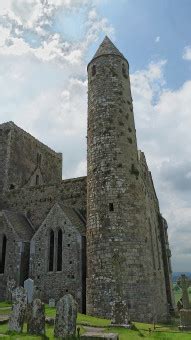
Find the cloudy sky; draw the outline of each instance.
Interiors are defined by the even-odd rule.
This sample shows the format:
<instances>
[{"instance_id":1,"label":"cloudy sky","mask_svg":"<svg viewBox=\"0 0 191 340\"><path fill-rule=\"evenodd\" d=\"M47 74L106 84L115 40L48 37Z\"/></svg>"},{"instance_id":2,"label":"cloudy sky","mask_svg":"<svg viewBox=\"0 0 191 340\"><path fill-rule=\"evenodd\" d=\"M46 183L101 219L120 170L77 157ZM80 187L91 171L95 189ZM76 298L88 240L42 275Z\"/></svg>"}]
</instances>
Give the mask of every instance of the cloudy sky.
<instances>
[{"instance_id":1,"label":"cloudy sky","mask_svg":"<svg viewBox=\"0 0 191 340\"><path fill-rule=\"evenodd\" d=\"M106 33L129 60L138 142L139 148L145 152L149 166L152 172L163 215L167 218L169 225L169 234L173 258L173 269L179 271L191 271L191 34L191 0L185 0L66 0L0 0L0 123L11 120L57 151L63 152L64 164L63 178L67 178L86 175L86 130L87 108L87 89L86 66Z\"/></svg>"}]
</instances>

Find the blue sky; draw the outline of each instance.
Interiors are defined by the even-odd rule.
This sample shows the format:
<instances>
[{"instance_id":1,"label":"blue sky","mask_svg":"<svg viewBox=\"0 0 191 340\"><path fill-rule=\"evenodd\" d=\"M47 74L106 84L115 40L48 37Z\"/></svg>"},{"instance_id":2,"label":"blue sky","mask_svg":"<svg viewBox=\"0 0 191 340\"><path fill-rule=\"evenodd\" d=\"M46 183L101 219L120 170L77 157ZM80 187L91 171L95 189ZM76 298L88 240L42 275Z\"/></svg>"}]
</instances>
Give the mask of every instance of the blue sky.
<instances>
[{"instance_id":1,"label":"blue sky","mask_svg":"<svg viewBox=\"0 0 191 340\"><path fill-rule=\"evenodd\" d=\"M50 0L0 0L0 123L11 120L57 151L63 152L63 178L82 176L86 174L87 72L86 67L105 35L109 36L129 61L136 127L139 148L144 151L152 173L162 212L169 222L169 235L173 256L173 269L180 271L191 271L191 204L190 200L191 184L191 136L190 132L191 120L191 7L191 0Z\"/></svg>"}]
</instances>

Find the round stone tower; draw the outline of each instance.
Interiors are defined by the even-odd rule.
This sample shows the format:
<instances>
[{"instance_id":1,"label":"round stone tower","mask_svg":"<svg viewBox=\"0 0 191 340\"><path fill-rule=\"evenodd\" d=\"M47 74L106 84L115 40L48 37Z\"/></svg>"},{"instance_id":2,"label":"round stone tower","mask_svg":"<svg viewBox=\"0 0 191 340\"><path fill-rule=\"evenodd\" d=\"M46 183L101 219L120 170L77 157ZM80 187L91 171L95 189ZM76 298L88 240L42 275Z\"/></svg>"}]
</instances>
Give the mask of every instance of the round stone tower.
<instances>
[{"instance_id":1,"label":"round stone tower","mask_svg":"<svg viewBox=\"0 0 191 340\"><path fill-rule=\"evenodd\" d=\"M145 243L146 232L145 220L146 222L143 191L140 184L138 155L129 74L129 63L110 40L106 37L88 66L88 165L87 220L87 313L91 315L103 316L109 318L113 317L116 323L127 323L129 317L141 320L149 319L152 313L153 297L150 292L152 277L147 274L151 256Z\"/></svg>"}]
</instances>

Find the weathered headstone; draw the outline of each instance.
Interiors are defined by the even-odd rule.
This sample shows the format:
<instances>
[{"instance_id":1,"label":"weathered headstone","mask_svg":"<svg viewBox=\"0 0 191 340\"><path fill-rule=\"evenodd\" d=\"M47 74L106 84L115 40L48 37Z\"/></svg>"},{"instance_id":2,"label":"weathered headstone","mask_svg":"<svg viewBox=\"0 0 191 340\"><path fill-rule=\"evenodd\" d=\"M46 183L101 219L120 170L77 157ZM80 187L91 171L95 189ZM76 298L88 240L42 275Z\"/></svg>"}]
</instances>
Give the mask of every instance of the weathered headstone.
<instances>
[{"instance_id":1,"label":"weathered headstone","mask_svg":"<svg viewBox=\"0 0 191 340\"><path fill-rule=\"evenodd\" d=\"M24 288L26 292L27 296L27 301L29 304L32 303L34 294L34 282L33 280L29 278L30 279L25 280L24 283Z\"/></svg>"},{"instance_id":2,"label":"weathered headstone","mask_svg":"<svg viewBox=\"0 0 191 340\"><path fill-rule=\"evenodd\" d=\"M181 275L178 280L177 282L178 286L182 289L182 297L181 301L182 301L183 308L179 310L180 316L180 324L179 329L184 330L191 330L191 308L189 300L188 289L190 285L191 287L191 280L185 275Z\"/></svg>"},{"instance_id":3,"label":"weathered headstone","mask_svg":"<svg viewBox=\"0 0 191 340\"><path fill-rule=\"evenodd\" d=\"M177 282L178 286L182 289L182 298L183 308L188 309L190 308L189 298L188 291L189 286L191 286L191 280L184 274L180 276Z\"/></svg>"},{"instance_id":4,"label":"weathered headstone","mask_svg":"<svg viewBox=\"0 0 191 340\"><path fill-rule=\"evenodd\" d=\"M9 279L7 282L6 295L7 301L12 302L12 296L13 292L16 287L16 281L13 279Z\"/></svg>"},{"instance_id":5,"label":"weathered headstone","mask_svg":"<svg viewBox=\"0 0 191 340\"><path fill-rule=\"evenodd\" d=\"M124 301L117 300L112 303L112 324L117 325L121 325L125 326L130 327L128 307L127 303Z\"/></svg>"},{"instance_id":6,"label":"weathered headstone","mask_svg":"<svg viewBox=\"0 0 191 340\"><path fill-rule=\"evenodd\" d=\"M53 299L49 299L49 307L54 308L55 306L55 299L51 298Z\"/></svg>"},{"instance_id":7,"label":"weathered headstone","mask_svg":"<svg viewBox=\"0 0 191 340\"><path fill-rule=\"evenodd\" d=\"M19 287L15 289L13 293L13 297L14 301L11 314L10 315L8 327L9 331L22 332L24 321L25 314L27 306L27 296L25 291L23 287Z\"/></svg>"},{"instance_id":8,"label":"weathered headstone","mask_svg":"<svg viewBox=\"0 0 191 340\"><path fill-rule=\"evenodd\" d=\"M60 299L57 305L56 314L55 324L54 335L56 337L61 337L74 336L76 332L76 328L77 310L77 304L72 295L68 294L66 295Z\"/></svg>"},{"instance_id":9,"label":"weathered headstone","mask_svg":"<svg viewBox=\"0 0 191 340\"><path fill-rule=\"evenodd\" d=\"M27 329L29 334L40 335L45 335L45 312L44 303L42 303L40 299L35 299L30 306L30 313L28 316L27 325Z\"/></svg>"}]
</instances>

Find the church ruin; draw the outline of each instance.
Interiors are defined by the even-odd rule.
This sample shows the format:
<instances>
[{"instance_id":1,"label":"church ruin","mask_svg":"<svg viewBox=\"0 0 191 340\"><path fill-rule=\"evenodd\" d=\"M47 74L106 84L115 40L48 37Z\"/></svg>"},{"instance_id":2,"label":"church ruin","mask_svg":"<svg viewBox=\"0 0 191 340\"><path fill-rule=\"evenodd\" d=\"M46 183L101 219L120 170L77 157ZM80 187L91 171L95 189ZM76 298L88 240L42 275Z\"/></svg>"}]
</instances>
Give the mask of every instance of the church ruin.
<instances>
[{"instance_id":1,"label":"church ruin","mask_svg":"<svg viewBox=\"0 0 191 340\"><path fill-rule=\"evenodd\" d=\"M106 36L88 67L88 127L87 150L87 177L62 180L62 155L57 153L11 122L0 124L0 300L7 299L7 283L11 280L15 280L17 286L22 285L27 277L34 279L36 296L46 302L53 297L56 301L68 292L77 300L80 311L87 314L111 318L113 310L117 311L122 324L127 314L131 320L151 322L154 317L159 321L165 321L174 306L171 277L171 253L169 247L167 231L167 223L161 214L151 175L143 152L137 150L136 134L129 75L129 65L126 59Z\"/></svg>"}]
</instances>

